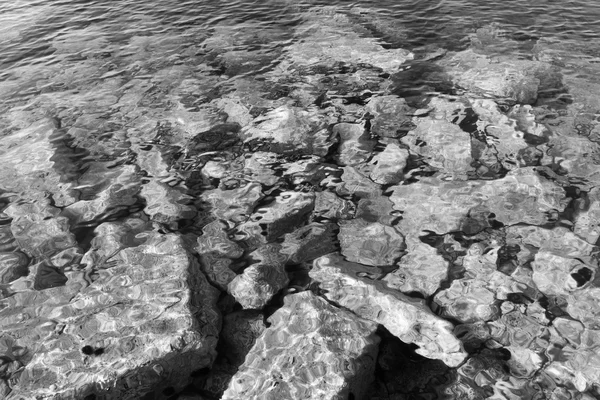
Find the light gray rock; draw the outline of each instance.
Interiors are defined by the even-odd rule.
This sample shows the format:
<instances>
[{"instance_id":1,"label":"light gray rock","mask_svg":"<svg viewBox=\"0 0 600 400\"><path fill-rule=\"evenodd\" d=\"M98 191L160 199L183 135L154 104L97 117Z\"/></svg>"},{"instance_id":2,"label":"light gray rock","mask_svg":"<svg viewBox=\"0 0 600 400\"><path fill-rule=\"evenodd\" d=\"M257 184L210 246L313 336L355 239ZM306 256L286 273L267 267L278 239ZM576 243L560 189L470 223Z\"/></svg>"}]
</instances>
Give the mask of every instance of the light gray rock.
<instances>
[{"instance_id":1,"label":"light gray rock","mask_svg":"<svg viewBox=\"0 0 600 400\"><path fill-rule=\"evenodd\" d=\"M183 219L192 219L196 216L197 212L194 206L190 204L193 199L192 197L178 190L156 180L152 179L147 183L142 186L140 194L146 201L146 206L143 211L154 221L169 225L174 224Z\"/></svg>"},{"instance_id":2,"label":"light gray rock","mask_svg":"<svg viewBox=\"0 0 600 400\"><path fill-rule=\"evenodd\" d=\"M375 141L370 138L364 124L340 123L334 126L333 131L339 138L338 156L337 157L338 164L343 166L360 164L366 162L370 157L375 145Z\"/></svg>"},{"instance_id":3,"label":"light gray rock","mask_svg":"<svg viewBox=\"0 0 600 400\"><path fill-rule=\"evenodd\" d=\"M80 224L93 223L101 219L107 219L119 213L127 212L128 208L137 202L136 195L140 192L141 184L139 171L135 166L125 165L118 168L109 169L99 163L90 167L78 181L79 185L88 197L95 197L90 200L80 200L63 209L62 215L66 216L73 225Z\"/></svg>"},{"instance_id":4,"label":"light gray rock","mask_svg":"<svg viewBox=\"0 0 600 400\"><path fill-rule=\"evenodd\" d=\"M506 225L513 225L521 222L536 225L544 224L552 218L552 213L563 211L567 204L566 192L555 183L537 174L533 168L520 168L508 174L505 178L489 181L446 182L433 178L425 178L414 184L395 186L391 199L395 205L395 209L403 212L403 217L398 226L404 234L428 230L441 234L460 229L462 221L470 210L476 207L483 207L496 215L496 219Z\"/></svg>"},{"instance_id":5,"label":"light gray rock","mask_svg":"<svg viewBox=\"0 0 600 400\"><path fill-rule=\"evenodd\" d=\"M45 197L45 193L51 193L56 205L60 207L69 205L78 200L78 194L71 182L66 182L63 176L56 167L59 163L65 162L60 157L55 160L58 151L52 141L57 135L57 123L50 119L43 119L11 135L3 137L0 146L0 163L5 166L0 177L0 187L3 191L16 193L21 195L23 199L41 200Z\"/></svg>"},{"instance_id":6,"label":"light gray rock","mask_svg":"<svg viewBox=\"0 0 600 400\"><path fill-rule=\"evenodd\" d=\"M414 126L412 122L412 115L415 110L408 106L403 98L390 95L372 97L365 109L365 110L374 116L371 122L371 132L382 137L397 138L411 130Z\"/></svg>"},{"instance_id":7,"label":"light gray rock","mask_svg":"<svg viewBox=\"0 0 600 400\"><path fill-rule=\"evenodd\" d=\"M4 284L9 283L23 276L27 276L29 272L28 267L30 259L23 253L18 251L13 252L0 252L0 284Z\"/></svg>"},{"instance_id":8,"label":"light gray rock","mask_svg":"<svg viewBox=\"0 0 600 400\"><path fill-rule=\"evenodd\" d=\"M400 257L406 247L404 241L404 236L393 227L384 225L377 222L370 223L359 219L352 219L354 220L340 221L340 232L338 236L341 248L341 252L348 261L359 263L372 266L384 266L394 264Z\"/></svg>"},{"instance_id":9,"label":"light gray rock","mask_svg":"<svg viewBox=\"0 0 600 400\"><path fill-rule=\"evenodd\" d=\"M399 292L388 287L385 283L368 277L368 273L372 268L344 262L340 255L330 254L315 260L310 275L318 284L327 299L354 312L361 317L381 324L393 334L405 343L412 343L418 346L416 353L428 358L438 359L450 366L456 366L462 363L467 355L463 349L462 344L452 333L453 325L432 313L422 300L410 298Z\"/></svg>"},{"instance_id":10,"label":"light gray rock","mask_svg":"<svg viewBox=\"0 0 600 400\"><path fill-rule=\"evenodd\" d=\"M405 61L413 58L413 54L406 50L400 49L384 49L376 39L362 36L352 29L352 24L348 17L331 9L323 8L316 8L312 10L307 24L298 27L302 40L296 41L284 50L285 60L280 67L284 70L301 67L308 67L317 64L329 66L337 62L341 62L349 64L368 64L388 72L395 72Z\"/></svg>"},{"instance_id":11,"label":"light gray rock","mask_svg":"<svg viewBox=\"0 0 600 400\"><path fill-rule=\"evenodd\" d=\"M225 190L220 188L211 190L204 191L200 196L201 200L207 204L203 208L211 213L215 218L226 221L232 225L236 225L245 221L249 218L256 205L263 197L261 184L257 183L246 183L245 185L235 189Z\"/></svg>"},{"instance_id":12,"label":"light gray rock","mask_svg":"<svg viewBox=\"0 0 600 400\"><path fill-rule=\"evenodd\" d=\"M313 154L325 157L332 143L326 122L314 111L307 111L302 109L282 106L254 119L252 124L242 129L241 136L245 142L262 141L269 144L271 151L278 153L292 153Z\"/></svg>"},{"instance_id":13,"label":"light gray rock","mask_svg":"<svg viewBox=\"0 0 600 400\"><path fill-rule=\"evenodd\" d=\"M574 232L579 236L591 244L596 244L600 238L600 188L592 188L588 194L589 202L589 206L584 209L578 210L574 217Z\"/></svg>"},{"instance_id":14,"label":"light gray rock","mask_svg":"<svg viewBox=\"0 0 600 400\"><path fill-rule=\"evenodd\" d=\"M286 296L284 306L275 312L269 319L270 325L257 340L244 362L232 379L222 398L226 400L251 399L339 399L353 396L358 399L363 398L367 393L368 387L373 378L379 338L376 334L376 324L358 317L348 311L337 309L309 291Z\"/></svg>"},{"instance_id":15,"label":"light gray rock","mask_svg":"<svg viewBox=\"0 0 600 400\"><path fill-rule=\"evenodd\" d=\"M176 390L184 389L189 380L189 374L196 369L210 366L216 355L215 349L220 328L220 315L216 308L218 292L209 285L177 235L146 232L144 244L132 245L112 254L109 264L98 265L92 282L85 280L84 271L67 272L68 280L65 286L38 291L25 291L3 300L0 322L2 356L19 361L25 366L9 378L12 383L11 396L15 398L54 397L65 399L74 399L92 395L126 399L140 398L147 393L162 390L170 385ZM27 313L30 318L24 322L20 316ZM26 349L25 354L16 352L18 348Z\"/></svg>"},{"instance_id":16,"label":"light gray rock","mask_svg":"<svg viewBox=\"0 0 600 400\"><path fill-rule=\"evenodd\" d=\"M406 254L404 254L398 263L398 268L384 277L383 281L387 283L389 287L404 293L417 292L422 294L427 297L433 294L439 289L440 285L448 276L449 263L439 254L435 248L423 243L417 238L410 236L406 237Z\"/></svg>"},{"instance_id":17,"label":"light gray rock","mask_svg":"<svg viewBox=\"0 0 600 400\"><path fill-rule=\"evenodd\" d=\"M385 147L384 151L375 155L370 162L374 164L374 167L370 174L370 178L375 182L382 185L395 184L399 183L403 177L403 171L406 166L409 155L408 151L400 147L397 144L391 143Z\"/></svg>"},{"instance_id":18,"label":"light gray rock","mask_svg":"<svg viewBox=\"0 0 600 400\"><path fill-rule=\"evenodd\" d=\"M468 171L472 169L471 164L472 160L471 153L471 139L470 135L458 126L443 119L436 119L431 118L421 120L415 129L409 132L406 136L401 139L403 143L409 146L412 153L417 154L423 157L424 161L433 167L441 170L444 177L460 180L466 180Z\"/></svg>"},{"instance_id":19,"label":"light gray rock","mask_svg":"<svg viewBox=\"0 0 600 400\"><path fill-rule=\"evenodd\" d=\"M244 309L262 309L274 295L287 286L289 279L285 270L285 264L287 260L287 256L281 253L281 246L277 244L267 244L254 251L250 256L256 263L252 264L245 269L242 274L236 276L228 285L227 290Z\"/></svg>"},{"instance_id":20,"label":"light gray rock","mask_svg":"<svg viewBox=\"0 0 600 400\"><path fill-rule=\"evenodd\" d=\"M508 100L523 104L533 104L537 98L541 81L539 77L548 71L550 65L536 61L511 59L507 57L498 57L494 59L475 52L471 48L454 54L440 62L458 86L466 90L469 95L476 97L493 98L501 100Z\"/></svg>"}]
</instances>

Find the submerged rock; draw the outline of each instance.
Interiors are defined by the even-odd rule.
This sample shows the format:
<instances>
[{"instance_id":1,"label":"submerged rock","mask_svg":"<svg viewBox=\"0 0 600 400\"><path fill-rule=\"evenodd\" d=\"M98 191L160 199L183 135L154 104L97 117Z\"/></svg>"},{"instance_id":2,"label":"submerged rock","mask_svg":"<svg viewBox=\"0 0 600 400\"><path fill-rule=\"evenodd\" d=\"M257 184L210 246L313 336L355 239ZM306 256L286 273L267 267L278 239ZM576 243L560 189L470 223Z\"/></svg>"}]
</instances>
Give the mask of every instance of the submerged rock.
<instances>
[{"instance_id":1,"label":"submerged rock","mask_svg":"<svg viewBox=\"0 0 600 400\"><path fill-rule=\"evenodd\" d=\"M236 225L247 220L258 203L263 197L261 184L256 183L246 183L245 185L235 189L225 190L220 188L211 190L204 191L200 196L201 200L205 203L203 209L211 213L217 219L227 221L229 224Z\"/></svg>"},{"instance_id":2,"label":"submerged rock","mask_svg":"<svg viewBox=\"0 0 600 400\"><path fill-rule=\"evenodd\" d=\"M442 171L444 177L450 177L454 179L466 180L467 176L467 172L471 169L471 138L469 134L456 125L441 119L424 119L418 123L417 127L402 138L402 142L409 146L411 152L420 155L429 165Z\"/></svg>"},{"instance_id":3,"label":"submerged rock","mask_svg":"<svg viewBox=\"0 0 600 400\"><path fill-rule=\"evenodd\" d=\"M388 95L389 96L377 96L372 98L364 109L374 117L371 121L371 132L382 137L395 138L399 138L403 136L414 127L412 120L413 109L406 104L406 100L400 97Z\"/></svg>"},{"instance_id":4,"label":"submerged rock","mask_svg":"<svg viewBox=\"0 0 600 400\"><path fill-rule=\"evenodd\" d=\"M209 281L223 291L227 290L227 285L236 277L236 273L230 267L232 260L241 257L245 251L236 243L230 240L229 236L226 231L226 225L219 221L214 221L203 227L203 235L198 238L196 247L200 260L200 266L202 270L206 275Z\"/></svg>"},{"instance_id":5,"label":"submerged rock","mask_svg":"<svg viewBox=\"0 0 600 400\"><path fill-rule=\"evenodd\" d=\"M309 291L287 296L283 307L276 311L269 319L270 326L258 338L239 370L233 377L222 398L226 400L249 399L297 399L304 398L335 399L353 397L359 399L364 397L373 378L377 348L380 340L376 333L376 324L358 317L347 311L337 309Z\"/></svg>"},{"instance_id":6,"label":"submerged rock","mask_svg":"<svg viewBox=\"0 0 600 400\"><path fill-rule=\"evenodd\" d=\"M257 262L249 266L239 275L234 278L228 285L227 290L244 309L262 309L274 295L287 286L289 279L285 271L285 264L287 260L287 256L281 253L281 246L277 244L268 244L259 248L250 254L250 258Z\"/></svg>"},{"instance_id":7,"label":"submerged rock","mask_svg":"<svg viewBox=\"0 0 600 400\"><path fill-rule=\"evenodd\" d=\"M376 222L371 223L358 219L344 221L340 221L340 232L338 236L340 241L341 248L341 252L347 260L367 265L378 266L392 265L399 259L405 249L404 238L394 227L384 225Z\"/></svg>"},{"instance_id":8,"label":"submerged rock","mask_svg":"<svg viewBox=\"0 0 600 400\"><path fill-rule=\"evenodd\" d=\"M448 275L449 262L439 255L436 249L422 242L417 238L410 236L406 238L406 253L397 264L398 268L386 276L383 280L387 283L389 287L404 293L418 292L427 297L435 293L439 288L442 282L447 279Z\"/></svg>"},{"instance_id":9,"label":"submerged rock","mask_svg":"<svg viewBox=\"0 0 600 400\"><path fill-rule=\"evenodd\" d=\"M17 251L13 252L0 252L0 284L7 284L21 277L27 276L29 272L28 266L30 260L24 253Z\"/></svg>"},{"instance_id":10,"label":"submerged rock","mask_svg":"<svg viewBox=\"0 0 600 400\"><path fill-rule=\"evenodd\" d=\"M151 180L143 185L140 194L146 201L146 206L143 211L154 221L169 225L171 225L181 220L192 219L196 216L197 210L191 205L192 197L176 189L155 180Z\"/></svg>"},{"instance_id":11,"label":"submerged rock","mask_svg":"<svg viewBox=\"0 0 600 400\"><path fill-rule=\"evenodd\" d=\"M333 223L319 223L313 222L309 224L285 235L281 252L287 255L290 263L294 263L298 264L303 262L310 261L316 258L334 251L337 249L337 243L335 232L337 225Z\"/></svg>"},{"instance_id":12,"label":"submerged rock","mask_svg":"<svg viewBox=\"0 0 600 400\"><path fill-rule=\"evenodd\" d=\"M138 169L130 165L110 169L99 163L90 167L82 177L78 180L80 189L84 196L91 199L78 201L63 209L63 215L68 217L72 224L86 224L100 220L105 220L128 211L137 201L136 196L140 190L141 184Z\"/></svg>"},{"instance_id":13,"label":"submerged rock","mask_svg":"<svg viewBox=\"0 0 600 400\"><path fill-rule=\"evenodd\" d=\"M549 65L541 62L525 60L518 60L499 57L499 60L493 60L489 57L475 53L470 49L455 54L440 63L445 67L447 72L453 79L456 85L464 89L471 95L477 97L491 97L499 100L515 102L523 104L533 104L537 98L542 78L544 74L548 73Z\"/></svg>"},{"instance_id":14,"label":"submerged rock","mask_svg":"<svg viewBox=\"0 0 600 400\"><path fill-rule=\"evenodd\" d=\"M438 317L430 311L422 300L411 298L389 287L380 281L371 279L367 276L373 268L346 262L339 255L331 254L319 258L314 261L310 276L317 282L325 297L329 300L354 312L361 317L381 324L393 334L405 343L412 343L418 346L416 353L428 358L438 359L450 366L456 366L463 362L466 356L461 343L452 333L453 325Z\"/></svg>"},{"instance_id":15,"label":"submerged rock","mask_svg":"<svg viewBox=\"0 0 600 400\"><path fill-rule=\"evenodd\" d=\"M412 232L418 233L427 230L442 234L461 229L461 222L472 208L482 208L494 213L496 220L506 225L521 223L540 225L550 221L567 206L567 199L564 189L553 182L537 174L534 168L520 168L512 172L502 179L487 181L446 182L433 178L425 178L416 183L408 185L396 186L391 198L395 205L395 209L404 213L399 225L400 230L405 234Z\"/></svg>"},{"instance_id":16,"label":"submerged rock","mask_svg":"<svg viewBox=\"0 0 600 400\"><path fill-rule=\"evenodd\" d=\"M339 136L340 143L338 149L338 154L337 158L338 164L343 166L350 165L354 165L366 162L369 158L375 145L375 141L371 139L366 131L364 124L359 124L341 123L334 126L333 133Z\"/></svg>"},{"instance_id":17,"label":"submerged rock","mask_svg":"<svg viewBox=\"0 0 600 400\"><path fill-rule=\"evenodd\" d=\"M409 153L406 149L404 149L393 143L389 143L385 148L384 151L375 155L370 162L374 164L374 167L370 174L370 178L375 182L382 185L395 184L399 183L403 177L403 171L407 164Z\"/></svg>"},{"instance_id":18,"label":"submerged rock","mask_svg":"<svg viewBox=\"0 0 600 400\"><path fill-rule=\"evenodd\" d=\"M242 130L241 135L246 142L264 143L272 151L278 153L292 153L313 154L325 157L332 143L326 123L317 113L296 108L282 106L256 118L251 125L246 127Z\"/></svg>"},{"instance_id":19,"label":"submerged rock","mask_svg":"<svg viewBox=\"0 0 600 400\"><path fill-rule=\"evenodd\" d=\"M240 239L255 247L259 244L269 242L292 230L302 224L314 207L314 193L308 193L289 191L283 191L270 204L257 208L248 221L245 222L238 227Z\"/></svg>"},{"instance_id":20,"label":"submerged rock","mask_svg":"<svg viewBox=\"0 0 600 400\"><path fill-rule=\"evenodd\" d=\"M11 192L19 194L24 198L35 199L42 198L45 193L50 193L57 206L67 206L78 200L78 194L71 182L67 181L61 172L60 167L64 160L53 141L59 137L58 127L55 121L48 118L35 123L28 127L8 136L3 137L0 147L0 163L5 166L0 177L0 189L4 192Z\"/></svg>"},{"instance_id":21,"label":"submerged rock","mask_svg":"<svg viewBox=\"0 0 600 400\"><path fill-rule=\"evenodd\" d=\"M384 49L378 41L373 38L363 37L353 30L352 23L348 17L333 10L321 9L311 15L310 23L299 27L300 35L302 40L296 41L284 50L284 55L286 59L282 68L312 67L316 64L322 66L329 67L336 63L357 64L368 64L388 72L395 72L405 61L413 58L413 54L406 50L400 49Z\"/></svg>"},{"instance_id":22,"label":"submerged rock","mask_svg":"<svg viewBox=\"0 0 600 400\"><path fill-rule=\"evenodd\" d=\"M9 377L12 387L11 397L21 398L58 396L62 398L82 398L90 395L116 397L126 399L140 398L147 393L170 387L181 390L188 382L189 373L196 369L210 366L214 359L221 317L215 307L217 294L199 271L195 261L186 251L180 238L174 234L163 235L147 232L144 244L125 248L113 254L109 264L99 265L92 282L85 282L83 272L68 273L69 277L65 287L19 293L3 300L1 329L3 357L20 360L23 367ZM16 356L16 348L25 349L26 356ZM18 316L26 313L31 317L25 322Z\"/></svg>"}]
</instances>

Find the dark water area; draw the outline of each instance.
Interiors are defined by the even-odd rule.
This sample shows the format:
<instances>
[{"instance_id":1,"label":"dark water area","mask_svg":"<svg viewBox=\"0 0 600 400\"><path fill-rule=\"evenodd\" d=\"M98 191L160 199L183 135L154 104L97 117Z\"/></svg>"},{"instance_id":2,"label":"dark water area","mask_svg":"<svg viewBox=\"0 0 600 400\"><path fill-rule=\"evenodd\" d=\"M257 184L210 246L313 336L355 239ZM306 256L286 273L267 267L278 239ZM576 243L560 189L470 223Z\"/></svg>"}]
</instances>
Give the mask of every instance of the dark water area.
<instances>
[{"instance_id":1,"label":"dark water area","mask_svg":"<svg viewBox=\"0 0 600 400\"><path fill-rule=\"evenodd\" d=\"M600 42L600 2L541 0L292 1L17 0L0 2L0 399L346 399L351 400L467 399L600 400Z\"/></svg>"}]
</instances>

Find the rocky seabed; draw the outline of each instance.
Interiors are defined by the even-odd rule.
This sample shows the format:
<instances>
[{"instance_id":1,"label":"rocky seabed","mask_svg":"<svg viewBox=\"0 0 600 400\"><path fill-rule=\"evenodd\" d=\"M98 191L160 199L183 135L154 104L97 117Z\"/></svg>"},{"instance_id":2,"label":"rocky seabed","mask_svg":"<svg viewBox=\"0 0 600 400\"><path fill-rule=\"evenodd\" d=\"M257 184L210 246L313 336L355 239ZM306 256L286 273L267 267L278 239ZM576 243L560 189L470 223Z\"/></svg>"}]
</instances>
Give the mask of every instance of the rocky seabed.
<instances>
[{"instance_id":1,"label":"rocky seabed","mask_svg":"<svg viewBox=\"0 0 600 400\"><path fill-rule=\"evenodd\" d=\"M600 277L598 271L600 227L600 68L598 58L555 40L515 41L495 24L475 31L464 50L429 48L414 52L382 42L402 29L359 7L344 14L328 7L305 10L292 41L273 47L278 30L224 24L208 34L189 29L196 43L165 33L151 37L135 36L118 45L102 36L84 43L74 34L56 36L52 44L62 63L15 68L12 79L0 82L3 101L0 148L0 399L181 399L189 400L292 399L397 400L420 399L511 399L591 400L600 398Z\"/></svg>"}]
</instances>

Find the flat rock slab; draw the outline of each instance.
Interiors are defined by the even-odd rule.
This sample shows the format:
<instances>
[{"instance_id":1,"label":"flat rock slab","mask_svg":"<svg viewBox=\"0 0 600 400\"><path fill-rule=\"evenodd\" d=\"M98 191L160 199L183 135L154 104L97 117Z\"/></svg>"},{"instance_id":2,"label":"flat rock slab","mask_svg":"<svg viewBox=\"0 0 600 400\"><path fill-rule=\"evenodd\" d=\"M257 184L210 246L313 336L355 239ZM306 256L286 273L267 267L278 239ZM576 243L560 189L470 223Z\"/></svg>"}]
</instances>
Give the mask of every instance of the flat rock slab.
<instances>
[{"instance_id":1,"label":"flat rock slab","mask_svg":"<svg viewBox=\"0 0 600 400\"><path fill-rule=\"evenodd\" d=\"M455 179L466 180L468 171L472 169L471 164L472 160L471 155L471 139L470 135L458 126L443 119L426 118L419 122L416 128L402 138L402 142L409 146L412 153L420 155L429 165L442 171L443 175Z\"/></svg>"},{"instance_id":2,"label":"flat rock slab","mask_svg":"<svg viewBox=\"0 0 600 400\"><path fill-rule=\"evenodd\" d=\"M417 238L411 236L406 238L406 254L403 256L398 264L398 269L385 276L384 280L390 288L396 289L404 293L417 292L427 296L434 294L439 288L442 282L447 279L448 275L449 262L439 255L436 249L422 242Z\"/></svg>"},{"instance_id":3,"label":"flat rock slab","mask_svg":"<svg viewBox=\"0 0 600 400\"><path fill-rule=\"evenodd\" d=\"M563 211L567 204L567 198L564 189L553 182L539 175L532 166L512 171L504 178L491 181L462 181L447 182L434 178L424 178L415 184L395 186L391 199L395 205L395 209L403 212L403 218L399 225L401 231L406 234L412 232L431 231L442 234L460 229L461 223L472 208L485 209L495 214L495 219L506 225L521 223L541 225L550 221L553 213Z\"/></svg>"},{"instance_id":4,"label":"flat rock slab","mask_svg":"<svg viewBox=\"0 0 600 400\"><path fill-rule=\"evenodd\" d=\"M405 343L412 343L420 347L415 352L425 357L440 360L450 366L456 366L462 363L467 355L463 349L462 344L452 333L453 328L452 324L437 316L420 300L408 297L394 289L390 289L385 283L369 278L369 272L377 269L352 263L345 262L340 255L333 253L315 260L310 275L318 284L326 298L354 312L361 317L381 324L393 334Z\"/></svg>"},{"instance_id":5,"label":"flat rock slab","mask_svg":"<svg viewBox=\"0 0 600 400\"><path fill-rule=\"evenodd\" d=\"M65 162L65 157L55 157L60 155L52 139L58 138L58 126L52 119L44 119L33 124L27 128L9 136L3 137L0 146L0 163L4 166L0 181L0 187L3 191L16 193L31 199L44 196L45 192L52 193L54 200L58 206L67 206L78 200L77 193L71 183L65 181L65 177L61 174L60 169Z\"/></svg>"},{"instance_id":6,"label":"flat rock slab","mask_svg":"<svg viewBox=\"0 0 600 400\"><path fill-rule=\"evenodd\" d=\"M285 106L281 106L262 115L253 120L252 124L244 128L239 135L247 142L256 141L267 143L272 151L278 153L292 153L313 154L325 157L331 144L330 134L327 128L327 124L321 116L315 112L307 111L302 109Z\"/></svg>"},{"instance_id":7,"label":"flat rock slab","mask_svg":"<svg viewBox=\"0 0 600 400\"><path fill-rule=\"evenodd\" d=\"M234 376L223 396L223 400L255 399L268 400L293 399L313 399L334 400L352 398L360 399L364 397L373 377L380 338L376 334L376 324L356 316L350 312L336 308L310 292L302 292L285 297L284 306L278 310L269 318L270 326L260 336L246 357L245 361Z\"/></svg>"},{"instance_id":8,"label":"flat rock slab","mask_svg":"<svg viewBox=\"0 0 600 400\"><path fill-rule=\"evenodd\" d=\"M531 104L535 102L543 75L548 73L549 65L538 61L507 59L494 59L477 53L470 49L455 54L440 62L459 87L465 89L470 95L507 100L524 104Z\"/></svg>"},{"instance_id":9,"label":"flat rock slab","mask_svg":"<svg viewBox=\"0 0 600 400\"><path fill-rule=\"evenodd\" d=\"M164 388L171 386L177 390L183 389L188 382L189 373L196 369L210 366L216 355L216 347L221 321L216 306L218 292L208 284L193 258L186 251L182 240L178 235L146 232L144 244L124 248L112 255L109 263L98 265L91 281L87 281L83 271L65 272L69 279L65 286L38 291L33 290L18 293L1 301L0 324L2 357L19 362L21 367L8 378L12 388L11 398L81 399L89 395L123 399L137 399L150 392L160 393Z\"/></svg>"},{"instance_id":10,"label":"flat rock slab","mask_svg":"<svg viewBox=\"0 0 600 400\"><path fill-rule=\"evenodd\" d=\"M285 49L284 54L286 58L285 63L289 63L293 67L306 67L318 64L331 67L334 63L361 64L368 64L374 67L379 68L387 72L394 72L406 61L414 57L411 52L401 49L384 49L376 39L363 37L353 30L353 24L347 16L329 9L324 8L310 15L310 23L299 26L298 33L303 38Z\"/></svg>"}]
</instances>

